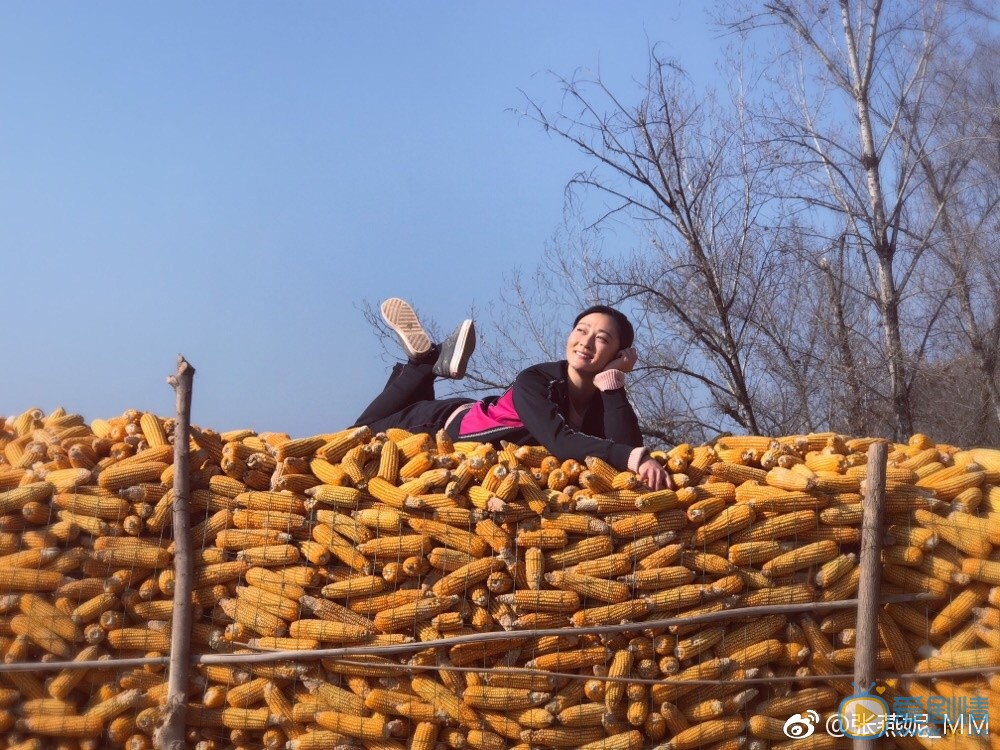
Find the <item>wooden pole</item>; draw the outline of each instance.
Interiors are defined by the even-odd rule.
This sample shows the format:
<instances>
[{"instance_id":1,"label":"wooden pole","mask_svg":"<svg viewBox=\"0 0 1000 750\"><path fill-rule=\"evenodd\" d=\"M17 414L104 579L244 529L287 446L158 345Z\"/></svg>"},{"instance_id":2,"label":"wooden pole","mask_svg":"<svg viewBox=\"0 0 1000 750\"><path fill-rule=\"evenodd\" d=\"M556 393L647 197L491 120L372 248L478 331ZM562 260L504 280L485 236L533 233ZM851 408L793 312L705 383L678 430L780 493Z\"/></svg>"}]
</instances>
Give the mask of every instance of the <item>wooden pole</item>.
<instances>
[{"instance_id":1,"label":"wooden pole","mask_svg":"<svg viewBox=\"0 0 1000 750\"><path fill-rule=\"evenodd\" d=\"M863 509L860 555L860 576L858 594L857 627L855 649L854 676L855 685L859 691L866 691L876 678L879 639L878 626L881 555L884 521L886 470L888 447L884 441L871 444L868 451L865 494L862 499ZM874 739L853 739L853 750L874 750L879 742Z\"/></svg>"},{"instance_id":2,"label":"wooden pole","mask_svg":"<svg viewBox=\"0 0 1000 750\"><path fill-rule=\"evenodd\" d=\"M184 750L186 743L186 723L187 689L190 665L190 637L193 612L191 598L193 552L190 547L190 459L189 453L192 388L195 369L179 354L177 372L166 380L175 390L176 418L174 432L174 458L172 522L173 527L175 583L171 629L171 647L168 680L168 692L163 722L154 733L153 743L156 750Z\"/></svg>"}]
</instances>

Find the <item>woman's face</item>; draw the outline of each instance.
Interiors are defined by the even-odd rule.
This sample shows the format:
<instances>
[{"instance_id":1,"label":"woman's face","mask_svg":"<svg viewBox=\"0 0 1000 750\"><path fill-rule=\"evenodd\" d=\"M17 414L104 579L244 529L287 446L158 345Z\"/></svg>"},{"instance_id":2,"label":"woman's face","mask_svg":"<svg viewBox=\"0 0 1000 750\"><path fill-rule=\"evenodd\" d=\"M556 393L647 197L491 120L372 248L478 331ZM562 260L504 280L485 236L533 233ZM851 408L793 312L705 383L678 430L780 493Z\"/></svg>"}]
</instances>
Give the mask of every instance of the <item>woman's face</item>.
<instances>
[{"instance_id":1,"label":"woman's face","mask_svg":"<svg viewBox=\"0 0 1000 750\"><path fill-rule=\"evenodd\" d=\"M569 335L566 348L566 357L570 366L580 372L593 375L602 371L618 354L621 348L619 335L614 319L604 313L591 313L580 319Z\"/></svg>"}]
</instances>

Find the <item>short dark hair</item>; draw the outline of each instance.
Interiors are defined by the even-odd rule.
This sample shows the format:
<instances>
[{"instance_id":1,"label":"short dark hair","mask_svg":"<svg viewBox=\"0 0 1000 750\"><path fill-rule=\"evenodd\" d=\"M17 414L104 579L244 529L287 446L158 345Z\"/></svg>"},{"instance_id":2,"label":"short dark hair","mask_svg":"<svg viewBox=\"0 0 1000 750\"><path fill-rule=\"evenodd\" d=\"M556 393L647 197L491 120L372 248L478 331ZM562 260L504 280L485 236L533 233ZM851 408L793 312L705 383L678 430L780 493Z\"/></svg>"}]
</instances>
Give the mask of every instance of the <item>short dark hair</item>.
<instances>
[{"instance_id":1,"label":"short dark hair","mask_svg":"<svg viewBox=\"0 0 1000 750\"><path fill-rule=\"evenodd\" d=\"M631 347L634 341L634 328L626 315L614 308L604 305L593 305L579 313L575 319L573 325L575 327L581 319L590 314L595 313L605 314L613 319L618 330L622 350Z\"/></svg>"}]
</instances>

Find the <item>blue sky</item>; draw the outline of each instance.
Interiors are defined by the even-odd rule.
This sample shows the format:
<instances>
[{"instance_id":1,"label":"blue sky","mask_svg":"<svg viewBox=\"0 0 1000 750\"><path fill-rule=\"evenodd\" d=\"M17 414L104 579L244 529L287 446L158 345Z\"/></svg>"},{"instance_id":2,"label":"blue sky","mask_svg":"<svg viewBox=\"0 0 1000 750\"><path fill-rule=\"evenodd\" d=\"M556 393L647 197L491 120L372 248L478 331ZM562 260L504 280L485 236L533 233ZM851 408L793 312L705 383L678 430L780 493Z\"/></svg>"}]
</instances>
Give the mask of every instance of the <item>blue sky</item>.
<instances>
[{"instance_id":1,"label":"blue sky","mask_svg":"<svg viewBox=\"0 0 1000 750\"><path fill-rule=\"evenodd\" d=\"M0 415L61 405L92 420L136 408L172 415L174 394L165 381L181 352L196 368L193 421L205 427L286 431L296 436L336 430L352 422L383 382L390 362L359 309L386 296L403 296L444 327L457 322L471 306L487 309L504 295L504 274L533 267L563 218L563 186L586 163L581 155L513 112L528 96L554 106L560 90L547 71L568 75L578 68L598 70L615 91L628 93L644 74L650 42L683 62L698 83L711 83L723 43L698 2L384 2L42 3L19 1L0 3L0 276L6 317L4 364L0 371Z\"/></svg>"}]
</instances>

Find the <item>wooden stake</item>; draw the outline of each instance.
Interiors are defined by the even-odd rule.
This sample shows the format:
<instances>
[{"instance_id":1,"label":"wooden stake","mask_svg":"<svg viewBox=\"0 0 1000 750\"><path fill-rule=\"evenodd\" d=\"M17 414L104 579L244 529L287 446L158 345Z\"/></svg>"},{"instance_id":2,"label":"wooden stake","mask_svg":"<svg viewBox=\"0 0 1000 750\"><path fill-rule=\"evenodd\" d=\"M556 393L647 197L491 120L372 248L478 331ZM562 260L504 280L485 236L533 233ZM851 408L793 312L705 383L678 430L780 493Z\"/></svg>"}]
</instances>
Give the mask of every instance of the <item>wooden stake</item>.
<instances>
[{"instance_id":1,"label":"wooden stake","mask_svg":"<svg viewBox=\"0 0 1000 750\"><path fill-rule=\"evenodd\" d=\"M171 647L168 677L168 692L163 721L153 734L153 745L158 750L184 750L186 742L185 734L188 678L191 658L190 639L193 612L191 600L192 570L192 551L190 547L190 459L189 453L192 388L195 369L179 354L177 372L166 380L175 390L176 419L174 430L174 467L173 482L174 500L172 510L174 546L175 585L171 626Z\"/></svg>"},{"instance_id":2,"label":"wooden stake","mask_svg":"<svg viewBox=\"0 0 1000 750\"><path fill-rule=\"evenodd\" d=\"M868 451L866 483L866 491L862 500L863 512L859 568L860 574L858 593L857 626L854 669L854 681L858 691L867 691L876 679L876 668L879 639L878 624L882 540L884 533L885 490L888 448L884 441L872 443ZM876 739L853 739L853 750L875 750L878 743Z\"/></svg>"}]
</instances>

